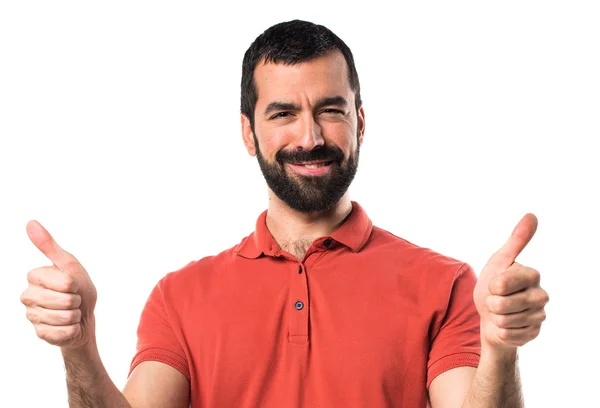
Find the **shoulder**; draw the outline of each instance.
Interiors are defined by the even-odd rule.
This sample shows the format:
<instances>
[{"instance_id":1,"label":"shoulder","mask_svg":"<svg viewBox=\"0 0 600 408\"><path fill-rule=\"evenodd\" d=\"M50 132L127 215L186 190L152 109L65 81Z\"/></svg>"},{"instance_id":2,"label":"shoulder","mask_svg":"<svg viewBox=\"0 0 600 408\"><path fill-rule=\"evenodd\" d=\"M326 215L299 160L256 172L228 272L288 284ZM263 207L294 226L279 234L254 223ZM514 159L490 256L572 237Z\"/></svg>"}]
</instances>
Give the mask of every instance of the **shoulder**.
<instances>
[{"instance_id":1,"label":"shoulder","mask_svg":"<svg viewBox=\"0 0 600 408\"><path fill-rule=\"evenodd\" d=\"M414 267L422 271L432 271L436 272L445 271L455 271L468 266L464 261L458 259L430 248L419 245L382 228L374 226L370 241L368 246L374 253L391 260L403 268Z\"/></svg>"},{"instance_id":2,"label":"shoulder","mask_svg":"<svg viewBox=\"0 0 600 408\"><path fill-rule=\"evenodd\" d=\"M376 271L388 282L388 286L399 294L407 310L413 311L415 315L425 316L437 325L445 314L451 299L456 296L468 295L463 298L470 301L472 291L476 282L476 278L472 269L466 262L438 251L434 249L419 245L379 227L374 227L369 242L364 248L365 254L370 253L361 266L366 266L373 270L373 265L377 265Z\"/></svg>"},{"instance_id":3,"label":"shoulder","mask_svg":"<svg viewBox=\"0 0 600 408\"><path fill-rule=\"evenodd\" d=\"M213 280L226 270L230 270L235 263L240 258L236 253L236 249L239 244L236 245L215 254L207 255L189 262L185 265L175 270L167 272L159 282L162 287L171 291L176 291L180 293L191 289L195 290L200 285L205 288L210 285Z\"/></svg>"},{"instance_id":4,"label":"shoulder","mask_svg":"<svg viewBox=\"0 0 600 408\"><path fill-rule=\"evenodd\" d=\"M370 262L375 263L389 270L400 284L420 294L420 297L429 299L434 298L447 299L458 284L472 289L476 282L477 278L471 266L466 262L428 247L419 245L379 227L374 227L369 244L365 248L366 253L371 251Z\"/></svg>"}]
</instances>

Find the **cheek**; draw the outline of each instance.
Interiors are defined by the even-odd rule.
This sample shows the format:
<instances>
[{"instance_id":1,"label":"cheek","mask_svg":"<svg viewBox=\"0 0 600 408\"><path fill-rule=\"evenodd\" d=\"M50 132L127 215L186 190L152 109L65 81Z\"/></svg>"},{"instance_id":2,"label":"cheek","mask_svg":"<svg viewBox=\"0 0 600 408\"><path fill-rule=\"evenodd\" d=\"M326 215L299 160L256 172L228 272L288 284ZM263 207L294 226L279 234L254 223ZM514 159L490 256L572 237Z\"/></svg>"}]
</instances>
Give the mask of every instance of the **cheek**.
<instances>
[{"instance_id":1,"label":"cheek","mask_svg":"<svg viewBox=\"0 0 600 408\"><path fill-rule=\"evenodd\" d=\"M358 143L358 136L354 133L349 133L347 127L343 132L333 133L329 134L326 138L326 143L334 145L340 148L344 153L347 158L353 154L356 150Z\"/></svg>"},{"instance_id":2,"label":"cheek","mask_svg":"<svg viewBox=\"0 0 600 408\"><path fill-rule=\"evenodd\" d=\"M261 133L261 137L257 139L259 144L261 154L267 159L271 161L274 160L276 153L285 147L284 138L281 136L272 132L270 133Z\"/></svg>"},{"instance_id":3,"label":"cheek","mask_svg":"<svg viewBox=\"0 0 600 408\"><path fill-rule=\"evenodd\" d=\"M338 122L336 123L324 123L322 127L323 134L325 139L340 146L345 145L355 144L357 141L357 132L356 128L349 123L345 122Z\"/></svg>"},{"instance_id":4,"label":"cheek","mask_svg":"<svg viewBox=\"0 0 600 408\"><path fill-rule=\"evenodd\" d=\"M277 152L283 149L292 147L297 139L294 131L293 126L285 126L273 127L263 126L262 128L257 130L259 137L258 139L261 151L265 157L273 158Z\"/></svg>"}]
</instances>

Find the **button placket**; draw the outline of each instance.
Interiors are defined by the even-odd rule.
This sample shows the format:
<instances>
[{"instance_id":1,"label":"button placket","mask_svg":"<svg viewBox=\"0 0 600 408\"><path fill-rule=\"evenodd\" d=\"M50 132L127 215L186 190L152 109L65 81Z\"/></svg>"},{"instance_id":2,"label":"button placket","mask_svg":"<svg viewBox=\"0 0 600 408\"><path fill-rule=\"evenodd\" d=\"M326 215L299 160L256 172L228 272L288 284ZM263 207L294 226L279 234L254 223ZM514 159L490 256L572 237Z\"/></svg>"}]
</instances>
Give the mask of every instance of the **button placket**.
<instances>
[{"instance_id":1,"label":"button placket","mask_svg":"<svg viewBox=\"0 0 600 408\"><path fill-rule=\"evenodd\" d=\"M289 299L291 306L289 310L290 316L289 320L290 324L289 329L289 342L295 344L306 344L308 340L308 308L309 304L308 293L308 283L305 265L299 263L293 270L291 277Z\"/></svg>"}]
</instances>

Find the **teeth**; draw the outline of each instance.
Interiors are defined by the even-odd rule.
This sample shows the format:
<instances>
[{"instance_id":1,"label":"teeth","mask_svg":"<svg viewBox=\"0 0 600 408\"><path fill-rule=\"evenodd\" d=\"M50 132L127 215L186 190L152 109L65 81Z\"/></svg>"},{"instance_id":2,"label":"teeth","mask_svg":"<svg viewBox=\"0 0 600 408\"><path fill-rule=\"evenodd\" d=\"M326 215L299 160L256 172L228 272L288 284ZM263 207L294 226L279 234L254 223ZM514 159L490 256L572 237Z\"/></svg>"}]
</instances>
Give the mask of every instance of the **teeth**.
<instances>
[{"instance_id":1,"label":"teeth","mask_svg":"<svg viewBox=\"0 0 600 408\"><path fill-rule=\"evenodd\" d=\"M329 163L319 163L315 164L307 164L303 166L307 168L313 169L317 168L322 167L328 164Z\"/></svg>"}]
</instances>

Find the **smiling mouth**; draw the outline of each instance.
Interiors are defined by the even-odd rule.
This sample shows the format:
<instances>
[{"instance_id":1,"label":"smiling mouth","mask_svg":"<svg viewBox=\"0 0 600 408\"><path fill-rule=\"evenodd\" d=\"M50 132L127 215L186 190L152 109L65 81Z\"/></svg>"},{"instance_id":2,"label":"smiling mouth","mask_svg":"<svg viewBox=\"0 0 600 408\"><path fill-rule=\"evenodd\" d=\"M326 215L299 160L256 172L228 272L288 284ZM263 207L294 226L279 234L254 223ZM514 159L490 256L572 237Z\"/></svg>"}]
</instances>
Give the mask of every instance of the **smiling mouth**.
<instances>
[{"instance_id":1,"label":"smiling mouth","mask_svg":"<svg viewBox=\"0 0 600 408\"><path fill-rule=\"evenodd\" d=\"M292 163L293 165L300 166L311 169L314 169L327 166L333 163L333 161L323 161L319 162L299 163Z\"/></svg>"},{"instance_id":2,"label":"smiling mouth","mask_svg":"<svg viewBox=\"0 0 600 408\"><path fill-rule=\"evenodd\" d=\"M336 161L312 161L310 162L289 163L290 168L295 172L300 175L312 177L313 176L323 176L331 173L333 165Z\"/></svg>"}]
</instances>

